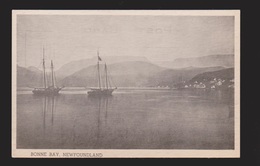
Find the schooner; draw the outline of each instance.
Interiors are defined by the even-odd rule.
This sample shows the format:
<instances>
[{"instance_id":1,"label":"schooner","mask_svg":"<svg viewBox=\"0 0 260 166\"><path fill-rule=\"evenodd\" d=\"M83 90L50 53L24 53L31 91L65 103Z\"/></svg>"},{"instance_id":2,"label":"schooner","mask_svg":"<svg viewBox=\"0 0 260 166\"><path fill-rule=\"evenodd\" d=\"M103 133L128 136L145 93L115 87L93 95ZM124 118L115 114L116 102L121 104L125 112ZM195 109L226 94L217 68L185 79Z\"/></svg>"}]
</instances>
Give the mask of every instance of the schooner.
<instances>
[{"instance_id":1,"label":"schooner","mask_svg":"<svg viewBox=\"0 0 260 166\"><path fill-rule=\"evenodd\" d=\"M42 63L43 69L43 83L44 87L40 87L40 88L38 87L33 89L32 92L37 95L57 95L59 92L63 87L60 87L56 86L54 71L54 67L52 59L51 62L51 83L50 87L47 83L46 76L46 71L44 53L44 47L43 49L43 59Z\"/></svg>"},{"instance_id":2,"label":"schooner","mask_svg":"<svg viewBox=\"0 0 260 166\"><path fill-rule=\"evenodd\" d=\"M101 57L99 55L99 51L97 51L97 66L96 66L98 74L98 87L96 88L91 88L91 90L87 92L89 94L87 95L98 96L108 96L112 95L113 91L118 88L116 87L111 87L109 78L108 71L106 63L104 65L105 74L104 78L105 80L105 84L103 87L101 84L102 80L100 70L100 61L102 61Z\"/></svg>"}]
</instances>

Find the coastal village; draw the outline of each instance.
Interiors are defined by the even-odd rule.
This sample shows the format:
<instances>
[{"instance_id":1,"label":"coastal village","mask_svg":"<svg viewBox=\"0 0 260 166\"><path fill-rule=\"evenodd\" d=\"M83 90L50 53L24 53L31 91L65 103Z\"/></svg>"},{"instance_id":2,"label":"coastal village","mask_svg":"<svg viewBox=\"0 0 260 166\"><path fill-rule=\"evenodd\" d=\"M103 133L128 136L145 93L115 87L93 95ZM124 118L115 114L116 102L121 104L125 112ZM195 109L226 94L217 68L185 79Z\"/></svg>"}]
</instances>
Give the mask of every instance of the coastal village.
<instances>
[{"instance_id":1,"label":"coastal village","mask_svg":"<svg viewBox=\"0 0 260 166\"><path fill-rule=\"evenodd\" d=\"M227 80L219 78L215 78L211 80L204 79L201 81L196 81L198 80L193 81L193 79L189 81L184 81L180 83L174 85L175 88L181 89L185 88L183 89L230 89L234 88L234 79Z\"/></svg>"}]
</instances>

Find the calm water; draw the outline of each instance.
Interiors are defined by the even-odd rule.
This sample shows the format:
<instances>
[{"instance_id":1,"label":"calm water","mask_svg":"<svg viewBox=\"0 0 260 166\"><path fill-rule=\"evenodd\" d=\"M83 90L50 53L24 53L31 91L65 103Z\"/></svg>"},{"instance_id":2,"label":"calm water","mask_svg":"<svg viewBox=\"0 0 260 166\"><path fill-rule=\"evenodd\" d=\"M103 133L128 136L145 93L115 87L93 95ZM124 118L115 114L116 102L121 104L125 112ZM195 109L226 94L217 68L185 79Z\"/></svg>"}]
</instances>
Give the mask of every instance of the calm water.
<instances>
[{"instance_id":1,"label":"calm water","mask_svg":"<svg viewBox=\"0 0 260 166\"><path fill-rule=\"evenodd\" d=\"M75 90L77 91L62 91L60 95L55 97L45 97L35 96L29 91L18 91L17 100L17 148L40 149L49 149L53 148L58 149L234 149L234 116L233 97L232 93L218 91L190 90L118 90L113 93L113 96L104 98L97 98L89 97L85 91Z\"/></svg>"}]
</instances>

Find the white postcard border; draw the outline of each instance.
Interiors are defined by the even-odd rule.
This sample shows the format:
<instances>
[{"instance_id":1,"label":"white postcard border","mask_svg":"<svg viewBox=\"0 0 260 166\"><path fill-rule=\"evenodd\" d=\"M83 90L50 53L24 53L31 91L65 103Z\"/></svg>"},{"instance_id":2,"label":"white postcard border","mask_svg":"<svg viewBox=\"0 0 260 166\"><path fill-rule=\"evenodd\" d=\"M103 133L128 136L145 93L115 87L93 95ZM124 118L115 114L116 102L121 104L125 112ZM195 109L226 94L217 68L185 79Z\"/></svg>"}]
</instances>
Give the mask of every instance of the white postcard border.
<instances>
[{"instance_id":1,"label":"white postcard border","mask_svg":"<svg viewBox=\"0 0 260 166\"><path fill-rule=\"evenodd\" d=\"M94 158L98 157L111 158L239 158L240 156L240 10L13 10L12 13L12 157L17 158L87 158L89 157ZM196 150L192 149L188 150L150 149L78 149L16 149L16 110L16 89L17 91L16 82L17 54L16 50L17 46L16 40L17 34L17 15L136 15L179 16L235 16L235 40L235 82L235 107L234 120L235 124L234 128L235 134L234 143L235 141L234 150Z\"/></svg>"}]
</instances>

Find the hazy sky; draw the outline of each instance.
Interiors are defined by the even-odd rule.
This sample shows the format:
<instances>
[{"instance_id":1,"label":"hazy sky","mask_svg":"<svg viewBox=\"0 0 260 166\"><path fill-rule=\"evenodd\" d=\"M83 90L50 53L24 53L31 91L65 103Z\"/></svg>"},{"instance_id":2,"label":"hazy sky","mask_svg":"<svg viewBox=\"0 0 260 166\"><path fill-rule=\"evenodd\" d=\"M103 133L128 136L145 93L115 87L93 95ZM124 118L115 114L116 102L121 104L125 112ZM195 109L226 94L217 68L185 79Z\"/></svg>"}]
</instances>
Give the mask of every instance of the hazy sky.
<instances>
[{"instance_id":1,"label":"hazy sky","mask_svg":"<svg viewBox=\"0 0 260 166\"><path fill-rule=\"evenodd\" d=\"M42 56L42 48L45 47L47 59L53 59L57 68L68 62L85 58L91 58L96 55L98 47L100 51L100 56L143 56L152 61L170 61L182 57L187 57L204 56L212 54L230 54L234 53L234 17L228 16L134 16L92 16L88 15L84 16L72 16L66 15L62 16L54 15L49 16L39 15L18 15L17 20L17 45L18 65L29 67L30 66L39 66Z\"/></svg>"}]
</instances>

